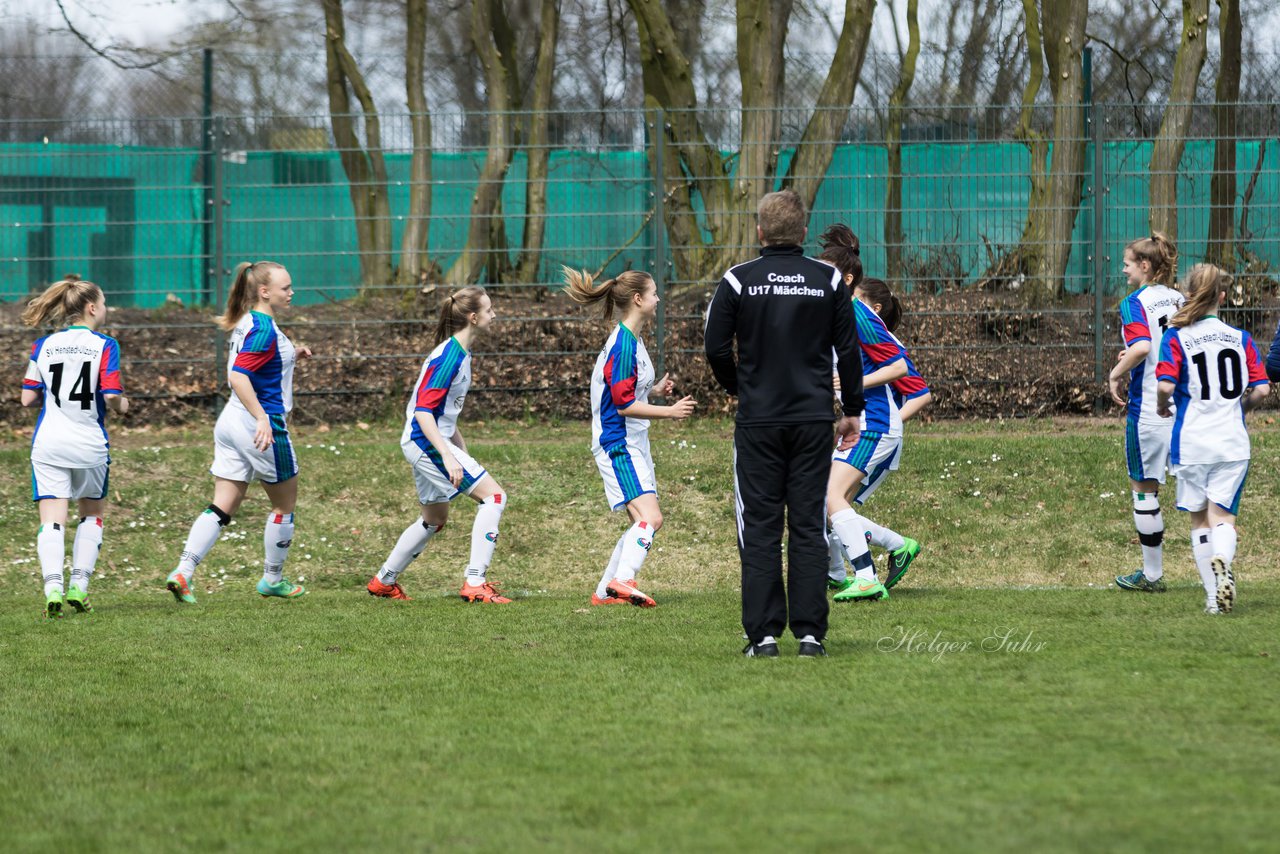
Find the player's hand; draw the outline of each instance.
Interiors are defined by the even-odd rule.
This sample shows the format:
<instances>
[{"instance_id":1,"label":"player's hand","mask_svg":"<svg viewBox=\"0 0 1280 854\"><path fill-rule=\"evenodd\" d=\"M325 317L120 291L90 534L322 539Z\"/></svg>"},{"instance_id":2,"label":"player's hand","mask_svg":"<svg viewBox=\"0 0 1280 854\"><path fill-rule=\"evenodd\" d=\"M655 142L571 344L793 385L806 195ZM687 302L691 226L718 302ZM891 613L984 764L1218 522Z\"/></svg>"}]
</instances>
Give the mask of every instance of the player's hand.
<instances>
[{"instance_id":1,"label":"player's hand","mask_svg":"<svg viewBox=\"0 0 1280 854\"><path fill-rule=\"evenodd\" d=\"M111 395L106 397L108 407L118 414L124 415L127 412L129 401L122 393L115 395Z\"/></svg>"},{"instance_id":2,"label":"player's hand","mask_svg":"<svg viewBox=\"0 0 1280 854\"><path fill-rule=\"evenodd\" d=\"M838 451L847 451L855 445L860 437L860 418L846 415L841 417L836 426L836 431L838 439L837 446Z\"/></svg>"},{"instance_id":3,"label":"player's hand","mask_svg":"<svg viewBox=\"0 0 1280 854\"><path fill-rule=\"evenodd\" d=\"M674 382L669 373L665 373L662 378L655 383L654 390L657 394L663 397L669 397L674 391Z\"/></svg>"},{"instance_id":4,"label":"player's hand","mask_svg":"<svg viewBox=\"0 0 1280 854\"><path fill-rule=\"evenodd\" d=\"M840 378L838 372L833 374L833 381L834 393L839 394L841 390L841 385Z\"/></svg>"},{"instance_id":5,"label":"player's hand","mask_svg":"<svg viewBox=\"0 0 1280 854\"><path fill-rule=\"evenodd\" d=\"M1169 418L1173 417L1174 413L1167 403L1162 405L1158 404L1156 409L1157 415L1163 418Z\"/></svg>"},{"instance_id":6,"label":"player's hand","mask_svg":"<svg viewBox=\"0 0 1280 854\"><path fill-rule=\"evenodd\" d=\"M1127 348L1120 350L1117 355L1116 359L1117 363L1123 360L1127 354Z\"/></svg>"},{"instance_id":7,"label":"player's hand","mask_svg":"<svg viewBox=\"0 0 1280 854\"><path fill-rule=\"evenodd\" d=\"M258 450L264 452L273 445L274 441L273 433L269 418L265 414L256 420L256 425L254 437L254 447Z\"/></svg>"},{"instance_id":8,"label":"player's hand","mask_svg":"<svg viewBox=\"0 0 1280 854\"><path fill-rule=\"evenodd\" d=\"M463 468L452 454L446 454L443 460L447 474L452 485L456 488L460 487L464 474Z\"/></svg>"},{"instance_id":9,"label":"player's hand","mask_svg":"<svg viewBox=\"0 0 1280 854\"><path fill-rule=\"evenodd\" d=\"M1123 377L1118 377L1111 374L1108 379L1108 387L1110 395L1113 401L1121 405L1125 405L1128 403L1127 394L1122 394L1123 384Z\"/></svg>"},{"instance_id":10,"label":"player's hand","mask_svg":"<svg viewBox=\"0 0 1280 854\"><path fill-rule=\"evenodd\" d=\"M295 348L296 354L298 358L309 359L313 356L312 350L309 347L301 346Z\"/></svg>"},{"instance_id":11,"label":"player's hand","mask_svg":"<svg viewBox=\"0 0 1280 854\"><path fill-rule=\"evenodd\" d=\"M675 420L681 420L691 415L696 405L696 401L690 396L685 396L675 403L668 407L669 417Z\"/></svg>"}]
</instances>

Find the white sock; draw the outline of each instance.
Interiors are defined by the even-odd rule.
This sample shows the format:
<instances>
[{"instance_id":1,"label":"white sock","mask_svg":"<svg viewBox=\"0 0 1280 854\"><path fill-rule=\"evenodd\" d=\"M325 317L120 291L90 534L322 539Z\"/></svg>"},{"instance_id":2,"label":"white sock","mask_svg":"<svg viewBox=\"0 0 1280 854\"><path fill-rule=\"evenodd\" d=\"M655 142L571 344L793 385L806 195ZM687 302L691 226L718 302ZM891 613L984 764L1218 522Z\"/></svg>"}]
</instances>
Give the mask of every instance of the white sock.
<instances>
[{"instance_id":1,"label":"white sock","mask_svg":"<svg viewBox=\"0 0 1280 854\"><path fill-rule=\"evenodd\" d=\"M595 596L602 599L608 597L607 587L609 582L613 580L617 571L620 561L626 536L626 533L617 541L609 562L596 589Z\"/></svg>"},{"instance_id":2,"label":"white sock","mask_svg":"<svg viewBox=\"0 0 1280 854\"><path fill-rule=\"evenodd\" d=\"M55 592L61 595L64 591L63 567L65 560L65 533L62 525L58 523L51 523L40 526L37 538L37 552L42 571L45 595L48 596Z\"/></svg>"},{"instance_id":3,"label":"white sock","mask_svg":"<svg viewBox=\"0 0 1280 854\"><path fill-rule=\"evenodd\" d=\"M498 537L498 529L500 520L507 503L505 494L497 492L482 501L477 510L472 530L470 559L466 571L465 580L468 585L477 586L484 584L487 569L492 560Z\"/></svg>"},{"instance_id":4,"label":"white sock","mask_svg":"<svg viewBox=\"0 0 1280 854\"><path fill-rule=\"evenodd\" d=\"M87 593L91 576L94 572L103 537L103 519L95 516L86 516L81 518L73 541L71 583L77 585L81 591Z\"/></svg>"},{"instance_id":5,"label":"white sock","mask_svg":"<svg viewBox=\"0 0 1280 854\"><path fill-rule=\"evenodd\" d=\"M283 581L283 565L286 559L291 545L295 530L293 513L284 514L270 513L267 518L264 530L264 578L270 583L275 584Z\"/></svg>"},{"instance_id":6,"label":"white sock","mask_svg":"<svg viewBox=\"0 0 1280 854\"><path fill-rule=\"evenodd\" d=\"M619 581L628 582L634 581L647 556L655 534L651 526L642 520L635 523L623 536L623 546L614 578Z\"/></svg>"},{"instance_id":7,"label":"white sock","mask_svg":"<svg viewBox=\"0 0 1280 854\"><path fill-rule=\"evenodd\" d=\"M224 526L229 523L230 518L211 505L193 522L181 555L177 570L189 583L197 567L217 541Z\"/></svg>"},{"instance_id":8,"label":"white sock","mask_svg":"<svg viewBox=\"0 0 1280 854\"><path fill-rule=\"evenodd\" d=\"M831 580L837 582L843 582L847 577L847 571L844 556L844 548L840 537L833 531L828 531L828 575Z\"/></svg>"},{"instance_id":9,"label":"white sock","mask_svg":"<svg viewBox=\"0 0 1280 854\"><path fill-rule=\"evenodd\" d=\"M1164 523L1157 495L1152 493L1133 492L1133 517L1142 547L1144 576L1150 581L1159 580L1163 574L1162 556L1163 550Z\"/></svg>"},{"instance_id":10,"label":"white sock","mask_svg":"<svg viewBox=\"0 0 1280 854\"><path fill-rule=\"evenodd\" d=\"M861 517L851 507L831 516L831 527L843 544L846 558L855 571L855 577L861 580L875 580L874 566L867 546L865 532L861 524Z\"/></svg>"},{"instance_id":11,"label":"white sock","mask_svg":"<svg viewBox=\"0 0 1280 854\"><path fill-rule=\"evenodd\" d=\"M431 537L443 527L431 525L419 519L407 527L402 533L377 575L377 579L384 584L395 585L399 574L405 570L409 564L421 554Z\"/></svg>"},{"instance_id":12,"label":"white sock","mask_svg":"<svg viewBox=\"0 0 1280 854\"><path fill-rule=\"evenodd\" d=\"M1214 553L1211 538L1211 531L1207 528L1200 528L1191 530L1192 553L1209 601L1214 603L1216 608L1216 579L1212 568L1211 561Z\"/></svg>"},{"instance_id":13,"label":"white sock","mask_svg":"<svg viewBox=\"0 0 1280 854\"><path fill-rule=\"evenodd\" d=\"M870 536L871 544L888 551L894 551L905 546L905 539L897 532L879 525L859 514L864 529Z\"/></svg>"},{"instance_id":14,"label":"white sock","mask_svg":"<svg viewBox=\"0 0 1280 854\"><path fill-rule=\"evenodd\" d=\"M1220 523L1212 529L1211 539L1213 556L1221 556L1229 566L1233 562L1237 547L1238 538L1235 526L1227 523Z\"/></svg>"}]
</instances>

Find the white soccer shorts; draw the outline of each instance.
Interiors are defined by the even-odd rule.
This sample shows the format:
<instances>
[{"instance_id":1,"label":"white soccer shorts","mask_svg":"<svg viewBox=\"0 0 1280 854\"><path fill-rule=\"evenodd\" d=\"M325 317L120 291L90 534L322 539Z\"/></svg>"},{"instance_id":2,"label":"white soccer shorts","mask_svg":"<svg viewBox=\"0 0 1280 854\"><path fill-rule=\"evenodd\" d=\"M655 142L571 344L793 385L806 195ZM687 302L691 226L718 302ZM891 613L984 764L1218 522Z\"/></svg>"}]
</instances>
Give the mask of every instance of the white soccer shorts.
<instances>
[{"instance_id":1,"label":"white soccer shorts","mask_svg":"<svg viewBox=\"0 0 1280 854\"><path fill-rule=\"evenodd\" d=\"M297 457L283 415L269 415L274 441L265 451L259 451L254 445L256 422L248 412L237 407L225 406L217 421L214 433L214 460L209 472L216 477L228 480L248 483L256 479L271 484L287 481L298 473Z\"/></svg>"},{"instance_id":2,"label":"white soccer shorts","mask_svg":"<svg viewBox=\"0 0 1280 854\"><path fill-rule=\"evenodd\" d=\"M109 462L91 468L69 468L32 461L32 484L33 502L45 499L66 499L70 500L87 499L99 500L106 497L108 486Z\"/></svg>"},{"instance_id":3,"label":"white soccer shorts","mask_svg":"<svg viewBox=\"0 0 1280 854\"><path fill-rule=\"evenodd\" d=\"M1142 422L1130 418L1126 421L1125 444L1127 469L1130 479L1134 481L1154 480L1161 484L1165 484L1172 439L1173 419L1162 419L1162 423Z\"/></svg>"},{"instance_id":4,"label":"white soccer shorts","mask_svg":"<svg viewBox=\"0 0 1280 854\"><path fill-rule=\"evenodd\" d=\"M838 461L852 466L862 472L864 476L853 502L860 506L874 493L887 477L888 473L898 469L901 455L902 436L890 436L880 433L870 432L861 434L858 442L850 449L842 452L837 450L833 455L833 461Z\"/></svg>"},{"instance_id":5,"label":"white soccer shorts","mask_svg":"<svg viewBox=\"0 0 1280 854\"><path fill-rule=\"evenodd\" d=\"M1176 491L1176 506L1181 510L1190 512L1204 510L1210 500L1233 515L1238 514L1239 503L1248 473L1249 460L1226 462L1178 465L1174 467L1174 473L1177 478Z\"/></svg>"},{"instance_id":6,"label":"white soccer shorts","mask_svg":"<svg viewBox=\"0 0 1280 854\"><path fill-rule=\"evenodd\" d=\"M451 445L450 451L463 470L463 478L460 487L455 487L449 479L446 468L440 455L432 445L425 451L412 441L401 445L402 451L413 470L416 490L421 504L436 504L449 502L460 495L469 494L486 474L486 469L462 449Z\"/></svg>"},{"instance_id":7,"label":"white soccer shorts","mask_svg":"<svg viewBox=\"0 0 1280 854\"><path fill-rule=\"evenodd\" d=\"M615 448L611 453L601 449L594 451L595 460L603 482L606 499L611 509L616 511L625 507L629 502L642 495L657 493L653 462L647 437L642 441L628 440L626 444Z\"/></svg>"}]
</instances>

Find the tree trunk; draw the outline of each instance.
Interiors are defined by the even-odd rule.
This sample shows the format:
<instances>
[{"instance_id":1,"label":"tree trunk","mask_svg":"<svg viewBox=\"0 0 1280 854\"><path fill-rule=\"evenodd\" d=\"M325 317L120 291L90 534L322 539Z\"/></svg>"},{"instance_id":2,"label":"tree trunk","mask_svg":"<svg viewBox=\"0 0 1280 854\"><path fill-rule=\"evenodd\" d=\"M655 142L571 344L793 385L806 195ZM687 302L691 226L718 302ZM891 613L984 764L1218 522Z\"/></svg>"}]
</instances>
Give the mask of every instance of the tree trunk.
<instances>
[{"instance_id":1,"label":"tree trunk","mask_svg":"<svg viewBox=\"0 0 1280 854\"><path fill-rule=\"evenodd\" d=\"M857 84L866 54L876 0L846 0L843 23L834 57L819 95L814 111L807 124L782 184L798 192L808 208L812 206L832 159L836 145L852 104Z\"/></svg>"},{"instance_id":2,"label":"tree trunk","mask_svg":"<svg viewBox=\"0 0 1280 854\"><path fill-rule=\"evenodd\" d=\"M1044 59L1041 24L1035 0L1023 0L1028 56L1028 79L1022 95L1020 115L1016 135L1028 149L1030 163L1028 213L1016 252L1019 273L1033 282L1044 274L1045 268L1049 187L1047 162L1049 153L1049 143L1033 124L1035 101L1043 81L1044 71ZM993 259L998 263L1003 259Z\"/></svg>"},{"instance_id":3,"label":"tree trunk","mask_svg":"<svg viewBox=\"0 0 1280 854\"><path fill-rule=\"evenodd\" d=\"M526 142L527 170L524 229L521 254L516 264L515 278L518 283L531 283L538 279L547 220L547 188L549 157L548 123L554 75L559 25L559 0L542 0L541 7L539 37L528 119L529 124ZM540 289L536 293L540 299L544 292Z\"/></svg>"},{"instance_id":4,"label":"tree trunk","mask_svg":"<svg viewBox=\"0 0 1280 854\"><path fill-rule=\"evenodd\" d=\"M737 0L737 60L742 93L740 120L740 149L729 208L733 214L723 245L738 255L757 246L752 212L757 201L773 189L777 163L780 120L779 108L783 90L785 67L783 48L793 4L792 0Z\"/></svg>"},{"instance_id":5,"label":"tree trunk","mask_svg":"<svg viewBox=\"0 0 1280 854\"><path fill-rule=\"evenodd\" d=\"M1214 110L1215 130L1214 168L1210 188L1211 208L1206 254L1206 259L1229 271L1235 268L1235 200L1237 188L1236 164L1237 150L1237 116L1240 88L1242 41L1242 19L1239 0L1218 0L1220 8L1220 67L1216 85Z\"/></svg>"},{"instance_id":6,"label":"tree trunk","mask_svg":"<svg viewBox=\"0 0 1280 854\"><path fill-rule=\"evenodd\" d=\"M914 79L916 63L920 49L920 30L918 20L918 0L907 0L908 48L902 63L898 82L890 98L886 138L888 166L887 170L884 233L887 273L891 282L901 282L903 278L902 250L905 239L903 230L902 171L901 137L904 114L903 106L906 102Z\"/></svg>"},{"instance_id":7,"label":"tree trunk","mask_svg":"<svg viewBox=\"0 0 1280 854\"><path fill-rule=\"evenodd\" d=\"M427 266L427 259L432 192L432 136L431 121L424 90L424 56L427 22L427 0L408 0L406 8L407 35L406 48L406 89L413 148L410 166L410 210L402 232L400 260L397 283L409 285L419 283Z\"/></svg>"},{"instance_id":8,"label":"tree trunk","mask_svg":"<svg viewBox=\"0 0 1280 854\"><path fill-rule=\"evenodd\" d=\"M1182 36L1175 62L1169 100L1153 148L1149 166L1150 178L1149 214L1151 230L1163 232L1176 244L1178 231L1177 188L1178 169L1185 146L1198 79L1206 57L1206 28L1208 20L1208 0L1182 0Z\"/></svg>"},{"instance_id":9,"label":"tree trunk","mask_svg":"<svg viewBox=\"0 0 1280 854\"><path fill-rule=\"evenodd\" d=\"M704 136L697 114L697 102L690 62L680 48L667 12L660 0L626 0L636 19L646 111L651 116L658 108L664 111L665 127L652 129L649 151L651 169L656 170L658 145L663 147L664 172L661 177L671 249L678 276L691 281L706 279L721 263L721 254L715 250L720 236L719 220L710 213L727 210L731 193L723 156ZM712 240L706 240L693 203L695 188L709 214L707 220Z\"/></svg>"},{"instance_id":10,"label":"tree trunk","mask_svg":"<svg viewBox=\"0 0 1280 854\"><path fill-rule=\"evenodd\" d=\"M323 0L326 23L326 65L331 123L352 200L360 258L362 287L390 282L391 264L390 215L385 160L381 147L379 118L372 97L354 60L345 45L345 30L341 0ZM364 112L367 147L363 147L355 131L353 115L347 89L349 84Z\"/></svg>"},{"instance_id":11,"label":"tree trunk","mask_svg":"<svg viewBox=\"0 0 1280 854\"><path fill-rule=\"evenodd\" d=\"M1026 21L1030 64L1029 80L1023 94L1018 133L1030 152L1030 194L1027 220L1016 252L1018 271L1028 278L1024 297L1031 303L1043 302L1061 295L1064 284L1063 278L1070 255L1072 230L1080 209L1086 143L1083 105L1083 77L1081 64L1088 0L1044 0L1038 24L1034 0L1023 0ZM1049 77L1053 117L1051 148L1032 126L1033 103L1044 73ZM1047 175L1044 168L1046 154L1050 160ZM1039 62L1042 49L1045 63Z\"/></svg>"},{"instance_id":12,"label":"tree trunk","mask_svg":"<svg viewBox=\"0 0 1280 854\"><path fill-rule=\"evenodd\" d=\"M502 218L501 199L505 178L512 156L513 125L512 106L512 81L495 37L495 27L502 19L501 0L475 0L472 5L471 39L485 73L488 115L487 152L471 206L468 239L463 251L446 274L446 281L458 285L473 284L487 271L489 280L497 281L505 267L506 244L494 245L494 237L505 232L497 221Z\"/></svg>"}]
</instances>

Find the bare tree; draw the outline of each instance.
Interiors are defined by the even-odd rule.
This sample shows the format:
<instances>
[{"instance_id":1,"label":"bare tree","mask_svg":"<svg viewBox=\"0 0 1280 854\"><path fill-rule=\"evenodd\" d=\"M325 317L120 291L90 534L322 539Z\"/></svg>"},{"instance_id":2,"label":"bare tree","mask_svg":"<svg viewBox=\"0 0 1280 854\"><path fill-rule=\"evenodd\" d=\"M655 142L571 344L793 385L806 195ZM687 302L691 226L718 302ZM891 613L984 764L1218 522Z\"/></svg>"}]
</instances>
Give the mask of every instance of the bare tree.
<instances>
[{"instance_id":1,"label":"bare tree","mask_svg":"<svg viewBox=\"0 0 1280 854\"><path fill-rule=\"evenodd\" d=\"M706 279L748 246L756 245L751 211L760 194L774 185L780 141L776 125L783 69L781 59L792 4L741 0L737 6L737 51L741 92L738 151L725 156L707 136L700 118L692 64L682 47L668 9L658 0L627 0L636 20L646 107L654 114L661 108L664 123L650 134L650 160L656 173L660 162L668 231L679 276L694 281ZM846 0L844 19L834 58L783 183L794 187L810 205L833 154L838 133L845 120L863 60L875 0Z\"/></svg>"},{"instance_id":2,"label":"bare tree","mask_svg":"<svg viewBox=\"0 0 1280 854\"><path fill-rule=\"evenodd\" d=\"M1208 260L1230 271L1235 265L1235 207L1237 187L1237 115L1241 81L1242 18L1239 0L1217 0L1220 9L1219 26L1219 43L1220 63L1215 92L1214 115L1215 138L1214 165L1210 188L1211 208L1206 254Z\"/></svg>"},{"instance_id":3,"label":"bare tree","mask_svg":"<svg viewBox=\"0 0 1280 854\"><path fill-rule=\"evenodd\" d=\"M903 59L898 82L890 98L889 114L886 130L887 167L884 221L884 236L888 277L895 282L902 279L902 248L904 243L902 199L902 152L901 139L905 105L914 79L916 63L920 50L920 28L918 18L918 0L907 0L908 45Z\"/></svg>"},{"instance_id":4,"label":"bare tree","mask_svg":"<svg viewBox=\"0 0 1280 854\"><path fill-rule=\"evenodd\" d=\"M391 279L391 235L386 163L381 141L380 119L373 98L353 57L346 47L342 0L322 0L326 24L326 62L331 124L341 163L348 180L353 209L361 267L361 284L366 287L389 283ZM354 92L363 114L366 145L362 145L356 131L348 87Z\"/></svg>"},{"instance_id":5,"label":"bare tree","mask_svg":"<svg viewBox=\"0 0 1280 854\"><path fill-rule=\"evenodd\" d=\"M1085 145L1081 56L1089 0L1042 0L1042 13L1038 15L1035 0L1023 0L1031 74L1024 89L1017 135L1027 146L1031 157L1030 194L1027 219L1016 252L1017 268L1029 281L1026 297L1034 303L1061 294L1066 266L1070 255L1072 230L1080 209ZM1035 98L1047 71L1052 102L1052 146L1033 126Z\"/></svg>"},{"instance_id":6,"label":"bare tree","mask_svg":"<svg viewBox=\"0 0 1280 854\"><path fill-rule=\"evenodd\" d=\"M432 192L432 137L431 119L424 88L424 57L427 25L427 0L409 0L406 4L406 37L405 60L406 94L413 148L410 166L410 209L402 234L400 262L396 280L402 284L418 284L427 266L427 258Z\"/></svg>"},{"instance_id":7,"label":"bare tree","mask_svg":"<svg viewBox=\"0 0 1280 854\"><path fill-rule=\"evenodd\" d=\"M1161 125L1154 142L1150 163L1149 219L1151 230L1164 232L1176 243L1178 230L1177 187L1178 169L1184 149L1200 74L1206 55L1206 27L1208 20L1208 0L1182 0L1182 34L1175 63L1171 88Z\"/></svg>"},{"instance_id":8,"label":"bare tree","mask_svg":"<svg viewBox=\"0 0 1280 854\"><path fill-rule=\"evenodd\" d=\"M547 221L549 149L550 143L548 128L557 55L559 24L559 0L541 0L539 32L532 85L530 89L527 118L528 128L525 144L527 155L527 174L525 204L525 220L522 239L522 250L515 266L514 276L517 282L528 283L536 280L541 260Z\"/></svg>"}]
</instances>

